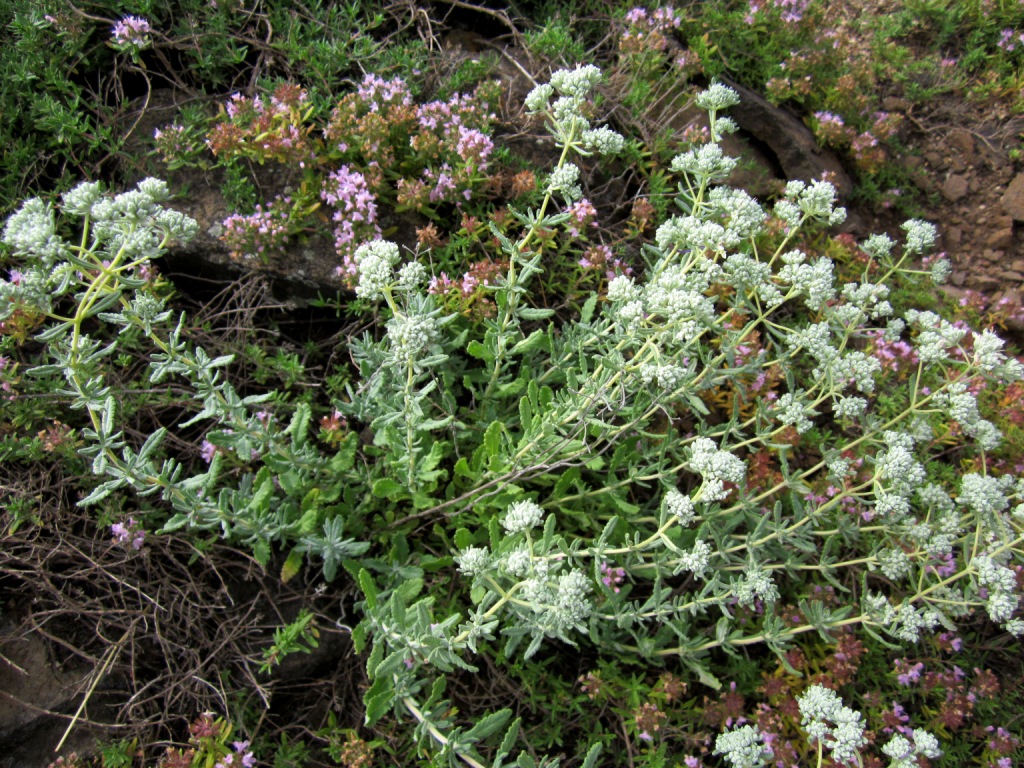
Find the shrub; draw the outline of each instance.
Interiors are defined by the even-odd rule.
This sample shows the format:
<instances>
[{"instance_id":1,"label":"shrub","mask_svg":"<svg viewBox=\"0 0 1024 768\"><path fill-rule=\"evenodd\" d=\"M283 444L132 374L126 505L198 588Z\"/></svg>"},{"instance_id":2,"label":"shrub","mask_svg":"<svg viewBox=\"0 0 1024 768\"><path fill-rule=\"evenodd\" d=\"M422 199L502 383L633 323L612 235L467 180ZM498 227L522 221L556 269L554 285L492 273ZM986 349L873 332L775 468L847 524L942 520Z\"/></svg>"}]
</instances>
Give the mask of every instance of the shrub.
<instances>
[{"instance_id":1,"label":"shrub","mask_svg":"<svg viewBox=\"0 0 1024 768\"><path fill-rule=\"evenodd\" d=\"M329 582L347 569L364 591L355 647L369 650L365 721L412 720L415 739L450 764L508 764L523 724L508 707L464 723L444 693L458 671L534 662L564 643L585 648L588 660L664 665L719 689L717 653L764 647L789 671L804 635L909 646L980 616L1018 637L1024 483L994 463L1002 434L979 410L977 393L1021 380L1022 368L994 334L890 303L890 283L901 276L945 278L947 263L915 264L933 244L935 229L922 221L907 221L903 244L877 234L859 245L865 259L858 278L838 286L834 261L818 253L823 229L845 218L828 183L792 181L772 208L721 184L735 165L717 143L735 125L722 113L737 102L734 91L715 83L696 100L709 113L709 139L674 158L678 212L661 223L635 277L619 274L571 316L537 304L531 288L545 268L544 239L571 237L583 191L576 157L618 153L624 140L586 117L600 72L585 66L559 71L527 96L526 109L543 117L561 154L536 209L515 212L516 237L490 228L506 272L491 285L495 315L475 322L445 312L428 289L428 268L379 238L354 248L356 295L379 306L384 325L348 344L361 380L333 405L322 446L309 434L312 407L299 400L282 427L265 409L272 394L240 395L223 375L231 357L213 358L186 338L184 318L176 318L138 273L170 245L194 234L195 222L162 206L167 187L152 178L113 198L87 183L64 195L60 209L36 198L8 220L3 240L19 261L19 279L0 283L3 318L33 317L48 359L29 373L59 378L59 395L85 418L82 453L99 479L81 505L134 489L141 509L131 518L165 534L215 532L268 562L274 547L288 551L285 576L311 559ZM182 380L202 408L186 424L208 424L208 467L193 473L163 446L164 427L136 446L125 434L107 377L110 360L126 334L151 344L146 383ZM940 749L928 731L869 743L862 718L827 689L800 683L800 710L784 715L777 728L804 728L809 738L792 742L805 761L826 748L842 763L873 751L905 766ZM768 718L721 735L714 748L734 765L760 765L771 750ZM652 742L664 720L649 706L636 715L640 739ZM598 762L601 738L575 747L589 767ZM907 350L894 370L888 350L901 342ZM517 765L555 765L523 751ZM61 234L74 223L80 234L71 241Z\"/></svg>"}]
</instances>

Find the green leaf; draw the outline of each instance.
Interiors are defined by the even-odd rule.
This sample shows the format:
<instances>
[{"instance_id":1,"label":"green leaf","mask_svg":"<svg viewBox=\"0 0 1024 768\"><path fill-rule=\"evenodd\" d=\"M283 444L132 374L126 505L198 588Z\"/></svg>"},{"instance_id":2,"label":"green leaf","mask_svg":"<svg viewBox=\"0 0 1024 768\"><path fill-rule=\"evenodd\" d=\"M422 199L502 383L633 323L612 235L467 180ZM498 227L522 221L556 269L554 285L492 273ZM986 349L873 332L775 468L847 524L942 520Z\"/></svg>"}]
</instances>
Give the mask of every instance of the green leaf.
<instances>
[{"instance_id":1,"label":"green leaf","mask_svg":"<svg viewBox=\"0 0 1024 768\"><path fill-rule=\"evenodd\" d=\"M548 338L546 334L543 330L537 329L528 336L515 344L510 351L512 353L523 353L547 347Z\"/></svg>"},{"instance_id":2,"label":"green leaf","mask_svg":"<svg viewBox=\"0 0 1024 768\"><path fill-rule=\"evenodd\" d=\"M385 477L386 478L380 478L374 482L372 489L372 493L375 497L382 498L390 498L400 494L404 496L405 487L393 479Z\"/></svg>"},{"instance_id":3,"label":"green leaf","mask_svg":"<svg viewBox=\"0 0 1024 768\"><path fill-rule=\"evenodd\" d=\"M460 550L464 550L472 546L474 542L474 538L472 533L465 527L457 529L455 533L454 540L456 548Z\"/></svg>"},{"instance_id":4,"label":"green leaf","mask_svg":"<svg viewBox=\"0 0 1024 768\"><path fill-rule=\"evenodd\" d=\"M282 583L286 583L296 576L301 569L303 563L304 551L295 546L290 552L282 568L280 576Z\"/></svg>"},{"instance_id":5,"label":"green leaf","mask_svg":"<svg viewBox=\"0 0 1024 768\"><path fill-rule=\"evenodd\" d=\"M396 696L394 686L393 677L389 676L377 678L374 683L367 691L363 699L365 710L365 726L372 726L382 717L389 712L393 705Z\"/></svg>"},{"instance_id":6,"label":"green leaf","mask_svg":"<svg viewBox=\"0 0 1024 768\"><path fill-rule=\"evenodd\" d=\"M501 768L503 760L512 750L518 737L521 722L521 718L516 718L508 728L495 754L495 759L492 768Z\"/></svg>"},{"instance_id":7,"label":"green leaf","mask_svg":"<svg viewBox=\"0 0 1024 768\"><path fill-rule=\"evenodd\" d=\"M532 408L528 396L523 396L519 402L519 406L520 424L523 432L529 432L532 426L533 420Z\"/></svg>"},{"instance_id":8,"label":"green leaf","mask_svg":"<svg viewBox=\"0 0 1024 768\"><path fill-rule=\"evenodd\" d=\"M489 425L484 435L483 443L489 456L493 457L499 454L501 447L501 438L504 427L503 422L495 420Z\"/></svg>"},{"instance_id":9,"label":"green leaf","mask_svg":"<svg viewBox=\"0 0 1024 768\"><path fill-rule=\"evenodd\" d=\"M497 712L491 713L486 715L463 735L468 740L481 741L503 729L513 713L511 709L504 709Z\"/></svg>"},{"instance_id":10,"label":"green leaf","mask_svg":"<svg viewBox=\"0 0 1024 768\"><path fill-rule=\"evenodd\" d=\"M493 354L480 342L476 340L470 340L466 346L466 353L473 357L489 362L493 361Z\"/></svg>"},{"instance_id":11,"label":"green leaf","mask_svg":"<svg viewBox=\"0 0 1024 768\"><path fill-rule=\"evenodd\" d=\"M473 481L477 480L479 476L479 473L472 470L466 457L464 456L459 458L454 467L454 474L457 476L465 477Z\"/></svg>"},{"instance_id":12,"label":"green leaf","mask_svg":"<svg viewBox=\"0 0 1024 768\"><path fill-rule=\"evenodd\" d=\"M588 324L592 319L597 303L597 294L595 293L590 296L584 304L581 311L580 322L582 324Z\"/></svg>"},{"instance_id":13,"label":"green leaf","mask_svg":"<svg viewBox=\"0 0 1024 768\"><path fill-rule=\"evenodd\" d=\"M595 768L603 746L600 742L596 742L590 747L580 768Z\"/></svg>"},{"instance_id":14,"label":"green leaf","mask_svg":"<svg viewBox=\"0 0 1024 768\"><path fill-rule=\"evenodd\" d=\"M361 569L358 576L359 585L365 596L367 601L367 607L371 610L377 609L377 602L378 590L369 573L366 569Z\"/></svg>"},{"instance_id":15,"label":"green leaf","mask_svg":"<svg viewBox=\"0 0 1024 768\"><path fill-rule=\"evenodd\" d=\"M541 320L550 317L554 314L554 310L546 308L520 307L517 311L517 315L521 318L527 320Z\"/></svg>"}]
</instances>

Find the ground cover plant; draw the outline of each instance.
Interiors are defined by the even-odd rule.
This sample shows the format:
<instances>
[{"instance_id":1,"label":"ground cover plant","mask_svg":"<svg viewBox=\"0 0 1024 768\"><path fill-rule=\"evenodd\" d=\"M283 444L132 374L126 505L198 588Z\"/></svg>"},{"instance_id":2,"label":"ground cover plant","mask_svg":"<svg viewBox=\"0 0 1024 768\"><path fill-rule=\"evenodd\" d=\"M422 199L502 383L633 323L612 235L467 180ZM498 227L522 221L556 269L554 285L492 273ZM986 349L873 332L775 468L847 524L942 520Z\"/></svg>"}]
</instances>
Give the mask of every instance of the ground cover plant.
<instances>
[{"instance_id":1,"label":"ground cover plant","mask_svg":"<svg viewBox=\"0 0 1024 768\"><path fill-rule=\"evenodd\" d=\"M218 712L188 711L172 744L110 742L94 764L249 765L1008 765L1019 756L1018 683L992 673L1010 661L1024 626L1019 610L1024 503L1016 397L1024 368L990 327L1006 309L968 301L957 318L942 304L920 304L949 273L930 224L911 218L895 237L835 235L846 214L827 180L791 181L769 202L727 185L736 162L721 149L738 96L718 82L688 92L705 117L681 141L650 146L605 124L626 72L655 90L667 67L702 69L671 54L689 18L672 8L624 12L609 72L587 64L557 69L524 96L525 112L546 135L551 164L530 166L497 149L486 86L420 100L405 79L367 74L331 104L294 82L230 98L222 111L158 133L154 148L175 165L220 163L259 179L251 163L282 164L293 191L249 205L223 222L227 247L260 272L315 228L329 231L337 248L339 307L351 317L320 392L300 385L311 375L297 354L270 357L250 328L226 343L182 313L158 267L167 250L196 236L197 223L176 210L167 184L149 177L123 192L90 180L19 204L2 231L10 272L1 287L5 463L14 468L60 467L75 528L94 531L121 567L182 542L203 563L231 548L285 582L341 596L342 615L312 598L280 622L259 655L223 677L239 698L221 697ZM366 670L357 712L320 710L317 722L267 733L268 689L288 658L313 653L330 633L347 635ZM129 15L111 29L116 50L141 56L160 34L149 20ZM659 194L627 202L599 191L635 161ZM413 242L384 238L376 206L417 212L424 223ZM4 510L7 534L46 526L24 491ZM796 25L816 5L750 6L750 16ZM250 357L259 371L243 377L237 362Z\"/></svg>"}]
</instances>

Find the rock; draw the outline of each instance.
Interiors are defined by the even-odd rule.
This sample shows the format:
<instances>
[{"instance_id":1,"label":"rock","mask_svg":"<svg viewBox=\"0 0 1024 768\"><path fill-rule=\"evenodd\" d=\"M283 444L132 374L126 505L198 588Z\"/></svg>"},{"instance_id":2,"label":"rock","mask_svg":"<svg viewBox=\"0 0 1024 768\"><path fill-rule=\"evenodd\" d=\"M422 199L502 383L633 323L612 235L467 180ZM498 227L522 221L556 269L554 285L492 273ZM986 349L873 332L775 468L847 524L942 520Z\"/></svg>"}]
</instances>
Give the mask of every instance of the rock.
<instances>
[{"instance_id":1,"label":"rock","mask_svg":"<svg viewBox=\"0 0 1024 768\"><path fill-rule=\"evenodd\" d=\"M1002 198L1002 205L1007 214L1017 221L1024 221L1024 173L1018 173L1010 183Z\"/></svg>"},{"instance_id":2,"label":"rock","mask_svg":"<svg viewBox=\"0 0 1024 768\"><path fill-rule=\"evenodd\" d=\"M960 228L954 226L947 229L944 234L944 238L947 249L959 250L963 237L963 233Z\"/></svg>"},{"instance_id":3,"label":"rock","mask_svg":"<svg viewBox=\"0 0 1024 768\"><path fill-rule=\"evenodd\" d=\"M959 158L964 164L971 164L975 158L975 141L973 135L968 131L961 129L951 131L946 140L948 146L952 149L954 158Z\"/></svg>"},{"instance_id":4,"label":"rock","mask_svg":"<svg viewBox=\"0 0 1024 768\"><path fill-rule=\"evenodd\" d=\"M951 276L951 282L956 286L961 287L965 285L966 281L966 276L964 272L960 271L954 271Z\"/></svg>"},{"instance_id":5,"label":"rock","mask_svg":"<svg viewBox=\"0 0 1024 768\"><path fill-rule=\"evenodd\" d=\"M969 188L968 181L964 176L956 175L950 175L945 181L940 189L942 194L949 202L957 202L966 196Z\"/></svg>"},{"instance_id":6,"label":"rock","mask_svg":"<svg viewBox=\"0 0 1024 768\"><path fill-rule=\"evenodd\" d=\"M1005 228L998 228L990 234L986 241L986 246L994 250L1009 248L1013 242L1013 230L1012 226Z\"/></svg>"},{"instance_id":7,"label":"rock","mask_svg":"<svg viewBox=\"0 0 1024 768\"><path fill-rule=\"evenodd\" d=\"M1024 281L1024 273L1010 270L1000 273L1000 277L1005 280L1016 282Z\"/></svg>"},{"instance_id":8,"label":"rock","mask_svg":"<svg viewBox=\"0 0 1024 768\"><path fill-rule=\"evenodd\" d=\"M970 287L983 292L990 292L1000 287L1000 280L990 275L972 275L967 279L966 284Z\"/></svg>"},{"instance_id":9,"label":"rock","mask_svg":"<svg viewBox=\"0 0 1024 768\"><path fill-rule=\"evenodd\" d=\"M938 151L930 151L925 154L925 158L929 166L937 170L943 170L946 166L946 160Z\"/></svg>"},{"instance_id":10,"label":"rock","mask_svg":"<svg viewBox=\"0 0 1024 768\"><path fill-rule=\"evenodd\" d=\"M882 104L884 110L890 112L907 112L910 106L908 101L904 99L890 96L883 99Z\"/></svg>"},{"instance_id":11,"label":"rock","mask_svg":"<svg viewBox=\"0 0 1024 768\"><path fill-rule=\"evenodd\" d=\"M787 111L773 105L757 93L722 78L723 82L739 94L741 102L729 110L729 114L742 129L770 148L787 179L808 181L820 179L826 172L842 198L848 197L853 188L853 182L838 159L831 151L821 148L811 132L799 118Z\"/></svg>"},{"instance_id":12,"label":"rock","mask_svg":"<svg viewBox=\"0 0 1024 768\"><path fill-rule=\"evenodd\" d=\"M58 757L53 750L67 728L66 714L75 710L77 703L76 698L90 670L64 670L49 654L46 641L38 634L26 633L13 640L12 633L4 631L5 639L0 646L0 689L4 694L0 699L0 743L6 748L0 752L0 766L7 768L42 768ZM71 733L60 754L67 755L75 750L82 756L91 754L91 748L101 732L90 727L80 727ZM89 719L99 714L94 706Z\"/></svg>"}]
</instances>

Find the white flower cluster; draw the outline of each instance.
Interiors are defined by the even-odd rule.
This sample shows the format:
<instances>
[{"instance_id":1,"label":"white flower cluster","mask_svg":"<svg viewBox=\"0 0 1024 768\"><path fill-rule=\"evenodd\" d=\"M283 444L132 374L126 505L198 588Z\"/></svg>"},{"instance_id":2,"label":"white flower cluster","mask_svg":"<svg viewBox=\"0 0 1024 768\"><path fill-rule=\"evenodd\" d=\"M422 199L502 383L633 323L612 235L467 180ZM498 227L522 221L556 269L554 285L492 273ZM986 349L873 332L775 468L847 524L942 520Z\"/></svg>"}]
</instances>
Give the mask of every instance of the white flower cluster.
<instances>
[{"instance_id":1,"label":"white flower cluster","mask_svg":"<svg viewBox=\"0 0 1024 768\"><path fill-rule=\"evenodd\" d=\"M663 502L665 507L668 512L678 518L681 526L685 527L695 518L695 510L692 500L687 496L674 489L670 489L665 495Z\"/></svg>"},{"instance_id":2,"label":"white flower cluster","mask_svg":"<svg viewBox=\"0 0 1024 768\"><path fill-rule=\"evenodd\" d=\"M802 389L795 393L786 393L779 398L774 407L773 411L780 422L785 425L793 425L799 434L803 434L814 426L810 418L818 413L801 399Z\"/></svg>"},{"instance_id":3,"label":"white flower cluster","mask_svg":"<svg viewBox=\"0 0 1024 768\"><path fill-rule=\"evenodd\" d=\"M513 503L509 506L502 524L506 531L511 534L531 529L540 525L544 517L543 509L533 501L525 500Z\"/></svg>"},{"instance_id":4,"label":"white flower cluster","mask_svg":"<svg viewBox=\"0 0 1024 768\"><path fill-rule=\"evenodd\" d=\"M707 111L718 111L738 104L740 100L738 93L734 90L717 82L712 84L705 90L696 96L696 105L700 108Z\"/></svg>"},{"instance_id":5,"label":"white flower cluster","mask_svg":"<svg viewBox=\"0 0 1024 768\"><path fill-rule=\"evenodd\" d=\"M1004 624L1010 620L1019 603L1019 595L1014 594L1016 583L1015 573L1010 569L998 563L991 557L982 555L972 559L971 566L976 573L979 585L988 591L986 610L991 620L997 623Z\"/></svg>"},{"instance_id":6,"label":"white flower cluster","mask_svg":"<svg viewBox=\"0 0 1024 768\"><path fill-rule=\"evenodd\" d=\"M886 481L886 490L905 498L909 498L926 479L926 473L923 466L917 461L912 452L914 445L913 439L907 434L894 431L887 431L882 435L888 449L881 450L876 456L877 478Z\"/></svg>"},{"instance_id":7,"label":"white flower cluster","mask_svg":"<svg viewBox=\"0 0 1024 768\"><path fill-rule=\"evenodd\" d=\"M777 202L774 209L775 215L791 228L798 227L805 217L831 226L841 224L846 218L845 208L835 206L836 198L836 189L832 184L819 180L810 184L795 180L787 183L784 193L784 199Z\"/></svg>"},{"instance_id":8,"label":"white flower cluster","mask_svg":"<svg viewBox=\"0 0 1024 768\"><path fill-rule=\"evenodd\" d=\"M834 413L837 418L856 418L861 416L865 413L868 403L864 398L852 396L839 398L835 403L834 408Z\"/></svg>"},{"instance_id":9,"label":"white flower cluster","mask_svg":"<svg viewBox=\"0 0 1024 768\"><path fill-rule=\"evenodd\" d=\"M906 233L905 252L909 254L920 254L932 247L935 242L937 231L935 226L922 220L911 219L905 222L901 227Z\"/></svg>"},{"instance_id":10,"label":"white flower cluster","mask_svg":"<svg viewBox=\"0 0 1024 768\"><path fill-rule=\"evenodd\" d=\"M985 516L998 514L1009 506L1009 500L1006 494L1014 483L1010 476L995 477L973 473L963 475L958 503L967 507L976 514Z\"/></svg>"},{"instance_id":11,"label":"white flower cluster","mask_svg":"<svg viewBox=\"0 0 1024 768\"><path fill-rule=\"evenodd\" d=\"M523 577L529 573L532 563L532 557L528 547L519 547L508 554L504 562L504 566L509 575L516 577Z\"/></svg>"},{"instance_id":12,"label":"white flower cluster","mask_svg":"<svg viewBox=\"0 0 1024 768\"><path fill-rule=\"evenodd\" d=\"M778 274L779 279L785 284L789 284L796 293L806 295L805 303L811 310L819 310L823 304L835 296L833 269L834 265L830 259L823 257L811 264L796 262L785 264Z\"/></svg>"},{"instance_id":13,"label":"white flower cluster","mask_svg":"<svg viewBox=\"0 0 1024 768\"><path fill-rule=\"evenodd\" d=\"M666 342L691 343L702 329L711 325L716 317L714 301L705 295L718 269L709 259L697 257L686 266L678 264L669 264L663 267L643 289L643 301L631 302L619 309L620 317L632 304L643 315L658 315L666 320L663 331Z\"/></svg>"},{"instance_id":14,"label":"white flower cluster","mask_svg":"<svg viewBox=\"0 0 1024 768\"><path fill-rule=\"evenodd\" d=\"M437 340L438 334L437 321L429 315L417 314L395 315L387 324L387 336L392 352L403 361L412 361Z\"/></svg>"},{"instance_id":15,"label":"white flower cluster","mask_svg":"<svg viewBox=\"0 0 1024 768\"><path fill-rule=\"evenodd\" d=\"M813 376L826 379L835 386L842 388L851 383L855 385L859 391L869 393L875 390L875 376L881 372L882 366L878 359L859 350L854 350L844 355L832 357L824 369L814 369Z\"/></svg>"},{"instance_id":16,"label":"white flower cluster","mask_svg":"<svg viewBox=\"0 0 1024 768\"><path fill-rule=\"evenodd\" d=\"M944 361L948 359L947 348L957 346L967 332L967 328L955 326L931 311L920 311L911 309L906 312L905 316L908 323L920 329L915 341L920 359L926 364Z\"/></svg>"},{"instance_id":17,"label":"white flower cluster","mask_svg":"<svg viewBox=\"0 0 1024 768\"><path fill-rule=\"evenodd\" d=\"M939 758L942 753L937 740L933 735L922 729L914 729L912 733L913 744L901 733L895 733L881 750L881 752L892 759L888 768L916 768L919 764L917 758L918 754L931 759Z\"/></svg>"},{"instance_id":18,"label":"white flower cluster","mask_svg":"<svg viewBox=\"0 0 1024 768\"><path fill-rule=\"evenodd\" d=\"M687 380L689 373L687 369L674 365L663 365L645 364L640 367L639 374L642 381L646 384L656 383L659 387L667 392L672 392L679 388L681 384Z\"/></svg>"},{"instance_id":19,"label":"white flower cluster","mask_svg":"<svg viewBox=\"0 0 1024 768\"><path fill-rule=\"evenodd\" d=\"M740 237L735 231L728 229L717 223L694 216L671 217L656 230L655 239L662 251L667 252L674 248L683 251L694 249L721 253L740 244Z\"/></svg>"},{"instance_id":20,"label":"white flower cluster","mask_svg":"<svg viewBox=\"0 0 1024 768\"><path fill-rule=\"evenodd\" d=\"M702 540L696 540L692 549L680 555L679 560L679 568L682 570L687 570L692 572L695 578L703 579L710 566L710 559L712 554L712 550L709 544Z\"/></svg>"},{"instance_id":21,"label":"white flower cluster","mask_svg":"<svg viewBox=\"0 0 1024 768\"><path fill-rule=\"evenodd\" d=\"M720 146L716 143L708 143L695 148L674 157L670 165L670 171L686 174L709 181L721 181L727 178L735 168L738 162L736 158L726 156Z\"/></svg>"},{"instance_id":22,"label":"white flower cluster","mask_svg":"<svg viewBox=\"0 0 1024 768\"><path fill-rule=\"evenodd\" d=\"M51 264L67 252L67 245L56 233L56 224L52 205L45 203L40 198L33 198L24 202L20 208L8 219L3 232L3 242L11 248L17 256L34 255L39 257L47 264Z\"/></svg>"},{"instance_id":23,"label":"white flower cluster","mask_svg":"<svg viewBox=\"0 0 1024 768\"><path fill-rule=\"evenodd\" d=\"M484 572L490 564L490 557L487 547L472 547L465 550L459 555L454 558L461 573L468 576L473 576Z\"/></svg>"},{"instance_id":24,"label":"white flower cluster","mask_svg":"<svg viewBox=\"0 0 1024 768\"><path fill-rule=\"evenodd\" d=\"M584 623L591 613L593 608L587 596L592 590L590 581L582 571L576 569L560 574L556 583L548 581L548 570L544 561L536 561L534 570L535 575L522 583L522 597L529 605L526 615L531 615L536 626L548 636L565 638L570 629L586 633L588 630Z\"/></svg>"},{"instance_id":25,"label":"white flower cluster","mask_svg":"<svg viewBox=\"0 0 1024 768\"><path fill-rule=\"evenodd\" d=\"M414 261L407 263L400 268L398 272L398 279L396 287L402 291L410 293L416 292L427 280L429 276L427 268L423 264Z\"/></svg>"},{"instance_id":26,"label":"white flower cluster","mask_svg":"<svg viewBox=\"0 0 1024 768\"><path fill-rule=\"evenodd\" d=\"M581 99L586 97L600 81L602 76L599 68L593 65L581 65L572 70L559 70L553 73L550 80L550 84L559 94L573 98Z\"/></svg>"},{"instance_id":27,"label":"white flower cluster","mask_svg":"<svg viewBox=\"0 0 1024 768\"><path fill-rule=\"evenodd\" d=\"M735 768L761 768L772 757L773 753L770 747L764 743L763 735L759 731L757 726L744 725L733 730L721 734L716 738L714 754L723 756L724 760Z\"/></svg>"},{"instance_id":28,"label":"white flower cluster","mask_svg":"<svg viewBox=\"0 0 1024 768\"><path fill-rule=\"evenodd\" d=\"M955 508L954 502L941 486L932 483L921 486L917 491L918 497L921 503L935 512L942 513L947 513L952 512Z\"/></svg>"},{"instance_id":29,"label":"white flower cluster","mask_svg":"<svg viewBox=\"0 0 1024 768\"><path fill-rule=\"evenodd\" d=\"M858 749L867 743L864 733L864 724L860 713L844 705L835 692L821 685L816 684L808 688L797 700L801 718L801 725L807 733L810 742L822 742L831 752L833 760L840 763L851 763L858 759Z\"/></svg>"},{"instance_id":30,"label":"white flower cluster","mask_svg":"<svg viewBox=\"0 0 1024 768\"><path fill-rule=\"evenodd\" d=\"M933 282L938 285L944 284L949 278L953 271L951 263L948 259L942 258L935 258L930 265L930 276Z\"/></svg>"},{"instance_id":31,"label":"white flower cluster","mask_svg":"<svg viewBox=\"0 0 1024 768\"><path fill-rule=\"evenodd\" d=\"M81 217L90 216L95 205L103 199L103 192L102 185L98 182L83 182L62 195L64 203L63 208L64 212Z\"/></svg>"},{"instance_id":32,"label":"white flower cluster","mask_svg":"<svg viewBox=\"0 0 1024 768\"><path fill-rule=\"evenodd\" d=\"M892 314L893 308L887 299L890 292L888 287L884 284L862 283L848 283L843 286L842 296L852 305L863 311L873 319L878 319Z\"/></svg>"},{"instance_id":33,"label":"white flower cluster","mask_svg":"<svg viewBox=\"0 0 1024 768\"><path fill-rule=\"evenodd\" d=\"M896 243L887 234L873 234L861 243L859 247L865 253L874 260L883 262L889 258L892 250Z\"/></svg>"},{"instance_id":34,"label":"white flower cluster","mask_svg":"<svg viewBox=\"0 0 1024 768\"><path fill-rule=\"evenodd\" d=\"M932 630L939 624L940 618L937 612L931 608L917 608L908 601L904 601L895 610L889 630L893 636L900 640L911 643L915 643L919 641L922 630Z\"/></svg>"},{"instance_id":35,"label":"white flower cluster","mask_svg":"<svg viewBox=\"0 0 1024 768\"><path fill-rule=\"evenodd\" d=\"M828 459L827 463L829 475L829 479L835 482L840 483L850 474L853 467L851 460L838 455L834 455Z\"/></svg>"},{"instance_id":36,"label":"white flower cluster","mask_svg":"<svg viewBox=\"0 0 1024 768\"><path fill-rule=\"evenodd\" d=\"M710 438L698 437L691 446L690 468L701 475L704 480L701 497L705 501L715 501L725 498L724 482L739 484L743 482L746 474L746 468L742 460L729 452L720 450Z\"/></svg>"},{"instance_id":37,"label":"white flower cluster","mask_svg":"<svg viewBox=\"0 0 1024 768\"><path fill-rule=\"evenodd\" d=\"M636 285L631 277L624 275L618 275L609 282L607 289L607 297L610 302L617 303L621 303L636 300L640 298L642 292L640 288Z\"/></svg>"},{"instance_id":38,"label":"white flower cluster","mask_svg":"<svg viewBox=\"0 0 1024 768\"><path fill-rule=\"evenodd\" d=\"M547 192L552 194L559 193L564 197L567 203L571 203L582 198L583 194L580 186L577 182L579 177L579 169L574 163L566 163L554 169L548 180Z\"/></svg>"},{"instance_id":39,"label":"white flower cluster","mask_svg":"<svg viewBox=\"0 0 1024 768\"><path fill-rule=\"evenodd\" d=\"M354 260L357 266L358 274L358 283L356 289L357 296L371 300L377 299L393 280L393 267L399 260L399 247L394 243L383 240L375 240L358 247L354 254Z\"/></svg>"},{"instance_id":40,"label":"white flower cluster","mask_svg":"<svg viewBox=\"0 0 1024 768\"><path fill-rule=\"evenodd\" d=\"M754 605L755 600L759 599L766 603L774 603L778 598L780 593L771 576L771 572L760 568L756 563L751 563L746 568L743 579L736 582L734 586L734 591L738 604L742 606L750 606Z\"/></svg>"},{"instance_id":41,"label":"white flower cluster","mask_svg":"<svg viewBox=\"0 0 1024 768\"><path fill-rule=\"evenodd\" d=\"M759 288L768 283L771 273L770 267L765 263L742 254L730 254L722 265L723 271L728 283L740 291ZM781 294L778 299L781 301Z\"/></svg>"},{"instance_id":42,"label":"white flower cluster","mask_svg":"<svg viewBox=\"0 0 1024 768\"><path fill-rule=\"evenodd\" d=\"M582 135L583 146L585 150L607 156L614 156L621 152L625 144L624 138L616 132L606 127L602 127L595 129L585 130Z\"/></svg>"},{"instance_id":43,"label":"white flower cluster","mask_svg":"<svg viewBox=\"0 0 1024 768\"><path fill-rule=\"evenodd\" d=\"M879 551L877 555L880 569L887 578L893 581L897 581L910 573L912 563L908 555L903 549L897 548L887 548Z\"/></svg>"},{"instance_id":44,"label":"white flower cluster","mask_svg":"<svg viewBox=\"0 0 1024 768\"><path fill-rule=\"evenodd\" d=\"M710 213L720 218L728 229L743 239L749 239L761 232L767 217L760 203L744 191L730 187L718 187L710 191L709 197Z\"/></svg>"}]
</instances>

